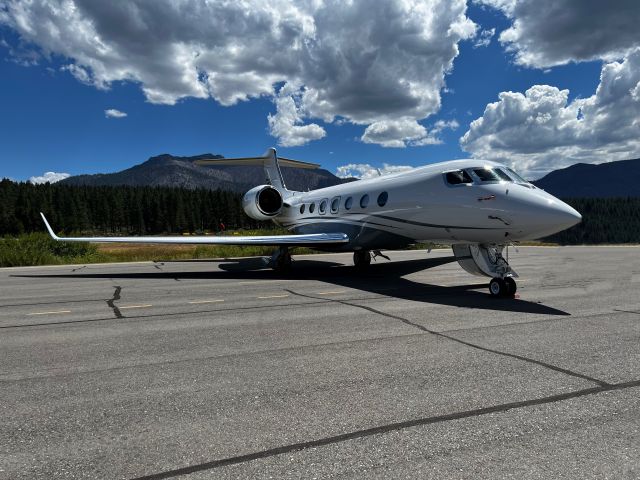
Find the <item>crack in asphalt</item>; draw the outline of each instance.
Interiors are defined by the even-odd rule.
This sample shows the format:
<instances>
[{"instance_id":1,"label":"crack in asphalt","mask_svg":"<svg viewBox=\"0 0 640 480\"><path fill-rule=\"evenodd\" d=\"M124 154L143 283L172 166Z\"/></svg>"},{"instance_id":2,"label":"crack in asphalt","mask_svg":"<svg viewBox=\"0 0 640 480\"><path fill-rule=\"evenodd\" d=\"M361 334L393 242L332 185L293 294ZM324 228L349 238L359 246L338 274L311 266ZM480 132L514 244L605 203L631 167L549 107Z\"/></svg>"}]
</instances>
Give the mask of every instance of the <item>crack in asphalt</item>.
<instances>
[{"instance_id":1,"label":"crack in asphalt","mask_svg":"<svg viewBox=\"0 0 640 480\"><path fill-rule=\"evenodd\" d=\"M115 317L119 319L120 319L124 318L119 308L115 305L114 301L120 300L121 296L122 287L120 286L115 286L115 290L113 295L111 299L107 300L107 304L113 311Z\"/></svg>"},{"instance_id":2,"label":"crack in asphalt","mask_svg":"<svg viewBox=\"0 0 640 480\"><path fill-rule=\"evenodd\" d=\"M614 308L616 309L612 309L617 312L628 313L639 315L640 315L640 311L626 310Z\"/></svg>"},{"instance_id":3,"label":"crack in asphalt","mask_svg":"<svg viewBox=\"0 0 640 480\"><path fill-rule=\"evenodd\" d=\"M337 299L325 299L329 302L336 302L341 304L366 310L379 315L398 320L408 325L430 334L476 349L490 353L512 358L533 364L561 373L595 383L600 386L605 387L611 385L601 380L551 364L523 356L485 347L433 330L429 329L424 326L402 317L384 312L368 306L360 305ZM299 293L288 289L283 289L293 295L300 296L312 299L319 299L313 296Z\"/></svg>"},{"instance_id":4,"label":"crack in asphalt","mask_svg":"<svg viewBox=\"0 0 640 480\"><path fill-rule=\"evenodd\" d=\"M500 413L515 409L533 406L556 403L562 401L610 391L621 390L640 386L640 379L623 383L603 385L575 391L528 400L507 403L465 411L403 421L354 431L304 442L296 443L250 453L202 463L133 478L132 480L159 480L223 467L305 450L344 442L352 440L409 428L481 416L494 413Z\"/></svg>"}]
</instances>

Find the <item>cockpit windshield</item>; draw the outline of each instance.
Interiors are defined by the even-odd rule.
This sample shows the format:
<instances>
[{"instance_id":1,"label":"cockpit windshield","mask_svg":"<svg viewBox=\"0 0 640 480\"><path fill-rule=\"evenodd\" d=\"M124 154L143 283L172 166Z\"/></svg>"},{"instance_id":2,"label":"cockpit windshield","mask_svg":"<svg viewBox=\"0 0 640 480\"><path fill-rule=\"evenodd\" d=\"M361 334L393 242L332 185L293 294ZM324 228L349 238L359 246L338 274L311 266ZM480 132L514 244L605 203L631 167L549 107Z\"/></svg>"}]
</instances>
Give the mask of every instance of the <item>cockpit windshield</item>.
<instances>
[{"instance_id":1,"label":"cockpit windshield","mask_svg":"<svg viewBox=\"0 0 640 480\"><path fill-rule=\"evenodd\" d=\"M518 184L519 183L529 184L531 182L529 182L523 178L512 169L507 167L506 168L506 169L511 175L515 180Z\"/></svg>"},{"instance_id":2,"label":"cockpit windshield","mask_svg":"<svg viewBox=\"0 0 640 480\"><path fill-rule=\"evenodd\" d=\"M506 172L499 168L495 168L497 169L494 169L495 173L501 178L501 180L509 182L513 182L513 180Z\"/></svg>"},{"instance_id":3,"label":"cockpit windshield","mask_svg":"<svg viewBox=\"0 0 640 480\"><path fill-rule=\"evenodd\" d=\"M530 188L535 188L509 167L494 167L486 166L480 167L463 169L445 172L444 176L447 184L452 185L458 185L489 182L505 182L521 184Z\"/></svg>"}]
</instances>

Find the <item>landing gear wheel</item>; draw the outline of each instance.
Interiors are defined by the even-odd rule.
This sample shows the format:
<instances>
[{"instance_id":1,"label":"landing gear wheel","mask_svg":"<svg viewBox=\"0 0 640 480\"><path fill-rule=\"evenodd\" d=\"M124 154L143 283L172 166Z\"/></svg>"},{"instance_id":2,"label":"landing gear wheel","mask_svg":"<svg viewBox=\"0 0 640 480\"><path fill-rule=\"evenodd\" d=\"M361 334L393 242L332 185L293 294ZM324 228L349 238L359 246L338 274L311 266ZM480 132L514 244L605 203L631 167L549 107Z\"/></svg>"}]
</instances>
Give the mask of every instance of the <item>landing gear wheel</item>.
<instances>
[{"instance_id":1,"label":"landing gear wheel","mask_svg":"<svg viewBox=\"0 0 640 480\"><path fill-rule=\"evenodd\" d=\"M292 264L292 260L291 255L287 247L282 247L272 256L271 263L273 269L278 273L285 273L290 271Z\"/></svg>"},{"instance_id":2,"label":"landing gear wheel","mask_svg":"<svg viewBox=\"0 0 640 480\"><path fill-rule=\"evenodd\" d=\"M513 297L515 294L517 290L517 285L515 281L512 277L506 277L504 280L506 287L507 287L506 296Z\"/></svg>"},{"instance_id":3,"label":"landing gear wheel","mask_svg":"<svg viewBox=\"0 0 640 480\"><path fill-rule=\"evenodd\" d=\"M489 285L489 289L491 296L496 298L501 297L506 296L507 286L505 282L506 281L501 278L496 277L491 280Z\"/></svg>"},{"instance_id":4,"label":"landing gear wheel","mask_svg":"<svg viewBox=\"0 0 640 480\"><path fill-rule=\"evenodd\" d=\"M371 254L369 250L359 250L354 252L353 256L354 266L359 269L367 267L371 262Z\"/></svg>"}]
</instances>

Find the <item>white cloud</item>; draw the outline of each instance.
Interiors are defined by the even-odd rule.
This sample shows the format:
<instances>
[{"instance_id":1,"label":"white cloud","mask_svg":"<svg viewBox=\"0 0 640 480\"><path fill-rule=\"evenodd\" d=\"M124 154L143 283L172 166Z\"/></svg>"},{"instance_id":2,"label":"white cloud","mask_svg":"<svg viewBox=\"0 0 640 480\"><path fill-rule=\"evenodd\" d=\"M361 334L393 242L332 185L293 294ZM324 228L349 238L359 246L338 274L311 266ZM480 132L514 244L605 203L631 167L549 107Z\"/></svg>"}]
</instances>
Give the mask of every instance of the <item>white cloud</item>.
<instances>
[{"instance_id":1,"label":"white cloud","mask_svg":"<svg viewBox=\"0 0 640 480\"><path fill-rule=\"evenodd\" d=\"M29 2L4 0L0 23L14 29L26 44L38 46L44 57L57 54L71 60L66 69L80 81L105 89L115 81L139 82L148 102L172 105L184 97L213 98L224 106L262 96L272 98L277 106L269 127L282 144L299 144L322 137L323 128L316 124L304 125L310 118L330 122L341 120L364 126L404 119L416 123L439 111L446 73L452 69L460 41L474 37L477 27L466 15L466 0L356 0L345 2L341 0L210 2L187 0L176 2L171 0L110 2L40 0ZM391 127L376 127L386 131L383 142L409 144L402 129L397 129L399 138L390 138ZM298 86L297 93L288 99L275 90L284 83Z\"/></svg>"},{"instance_id":2,"label":"white cloud","mask_svg":"<svg viewBox=\"0 0 640 480\"><path fill-rule=\"evenodd\" d=\"M70 177L70 174L66 173L59 173L49 171L51 172L46 172L41 176L34 176L29 178L28 182L35 184L54 183Z\"/></svg>"},{"instance_id":3,"label":"white cloud","mask_svg":"<svg viewBox=\"0 0 640 480\"><path fill-rule=\"evenodd\" d=\"M268 115L268 122L271 135L278 138L278 144L285 147L304 145L310 141L322 138L327 134L321 126L315 124L301 125L302 122L301 111L299 104L302 93L299 88L296 88L286 83L281 89L275 100L276 108L276 115Z\"/></svg>"},{"instance_id":4,"label":"white cloud","mask_svg":"<svg viewBox=\"0 0 640 480\"><path fill-rule=\"evenodd\" d=\"M104 84L96 84L94 80L86 69L80 66L73 64L69 64L61 67L61 71L67 71L80 82L86 85L93 85L101 89L105 89L106 88Z\"/></svg>"},{"instance_id":5,"label":"white cloud","mask_svg":"<svg viewBox=\"0 0 640 480\"><path fill-rule=\"evenodd\" d=\"M437 136L445 129L455 129L459 127L458 122L454 120L448 121L438 120L430 131L416 121L410 118L403 118L398 120L385 120L373 123L367 127L361 139L365 143L372 143L391 148L403 148L407 146L421 146L426 145L441 144L442 140Z\"/></svg>"},{"instance_id":6,"label":"white cloud","mask_svg":"<svg viewBox=\"0 0 640 480\"><path fill-rule=\"evenodd\" d=\"M106 109L105 112L105 116L108 118L122 118L127 117L127 113L121 111L116 109Z\"/></svg>"},{"instance_id":7,"label":"white cloud","mask_svg":"<svg viewBox=\"0 0 640 480\"><path fill-rule=\"evenodd\" d=\"M614 3L600 0L476 0L501 10L512 22L511 27L501 33L499 39L515 56L517 64L541 68L564 64L573 61L583 61L601 59L609 61L622 58L638 45L638 27L640 23L640 2L636 0L619 0Z\"/></svg>"},{"instance_id":8,"label":"white cloud","mask_svg":"<svg viewBox=\"0 0 640 480\"><path fill-rule=\"evenodd\" d=\"M384 163L381 169L367 164L350 164L337 167L336 171L336 175L341 178L358 178L362 179L375 178L379 176L402 172L411 170L415 167L398 165L392 165Z\"/></svg>"},{"instance_id":9,"label":"white cloud","mask_svg":"<svg viewBox=\"0 0 640 480\"><path fill-rule=\"evenodd\" d=\"M594 94L588 98L578 98L568 102L569 91L546 85L534 85L523 94L518 92L503 92L499 94L499 101L488 104L482 116L472 122L469 129L461 139L461 146L475 157L505 162L524 172L528 177L535 178L553 169L579 162L590 163L636 158L640 155L640 65L640 47L623 61L604 64L601 71L600 82Z\"/></svg>"},{"instance_id":10,"label":"white cloud","mask_svg":"<svg viewBox=\"0 0 640 480\"><path fill-rule=\"evenodd\" d=\"M477 36L475 41L472 48L477 48L484 47L488 46L491 42L492 39L495 34L495 28L492 28L488 30L482 30L478 36Z\"/></svg>"}]
</instances>

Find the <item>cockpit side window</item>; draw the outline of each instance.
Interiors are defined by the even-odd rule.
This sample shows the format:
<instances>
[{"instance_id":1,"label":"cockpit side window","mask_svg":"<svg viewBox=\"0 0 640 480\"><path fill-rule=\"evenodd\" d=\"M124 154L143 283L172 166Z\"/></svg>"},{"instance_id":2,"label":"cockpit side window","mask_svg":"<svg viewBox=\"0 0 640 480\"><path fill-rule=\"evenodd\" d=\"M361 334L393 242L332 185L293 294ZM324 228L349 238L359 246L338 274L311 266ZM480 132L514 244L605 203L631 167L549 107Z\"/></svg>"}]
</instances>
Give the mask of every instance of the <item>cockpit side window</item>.
<instances>
[{"instance_id":1,"label":"cockpit side window","mask_svg":"<svg viewBox=\"0 0 640 480\"><path fill-rule=\"evenodd\" d=\"M446 172L445 176L447 183L452 185L465 184L469 184L473 183L471 178L467 172L463 170L455 170L457 171Z\"/></svg>"},{"instance_id":2,"label":"cockpit side window","mask_svg":"<svg viewBox=\"0 0 640 480\"><path fill-rule=\"evenodd\" d=\"M499 176L490 168L474 168L473 171L476 176L483 182L495 182L501 180Z\"/></svg>"}]
</instances>

